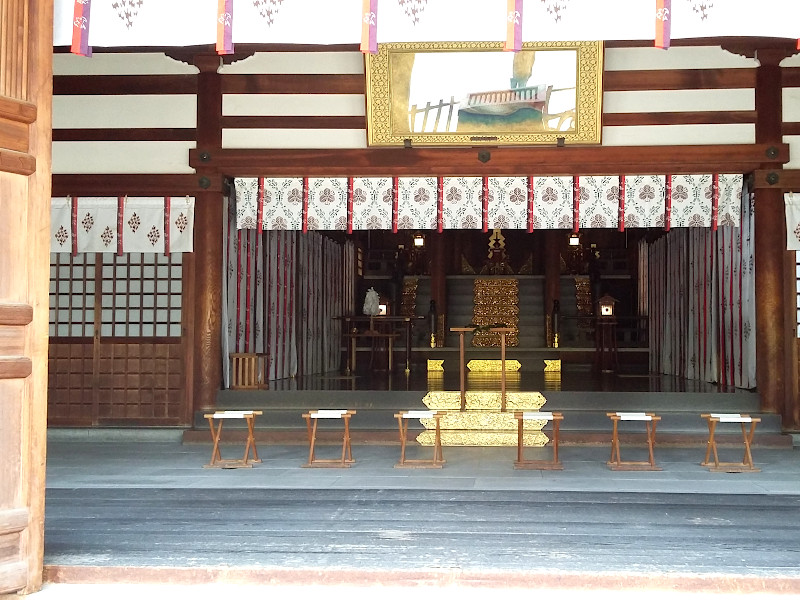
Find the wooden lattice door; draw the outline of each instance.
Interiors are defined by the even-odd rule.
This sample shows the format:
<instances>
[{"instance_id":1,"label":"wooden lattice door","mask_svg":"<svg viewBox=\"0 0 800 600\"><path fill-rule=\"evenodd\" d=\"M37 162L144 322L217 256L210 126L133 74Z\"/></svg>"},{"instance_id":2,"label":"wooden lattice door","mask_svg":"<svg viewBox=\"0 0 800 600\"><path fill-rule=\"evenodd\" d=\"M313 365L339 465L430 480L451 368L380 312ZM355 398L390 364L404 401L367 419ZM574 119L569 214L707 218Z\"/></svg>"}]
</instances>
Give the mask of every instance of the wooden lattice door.
<instances>
[{"instance_id":1,"label":"wooden lattice door","mask_svg":"<svg viewBox=\"0 0 800 600\"><path fill-rule=\"evenodd\" d=\"M51 255L50 313L49 424L59 426L148 425L184 425L189 423L190 410L185 391L184 347L182 341L182 263L180 254L164 255L153 253L100 254L82 253L74 255L61 253Z\"/></svg>"}]
</instances>

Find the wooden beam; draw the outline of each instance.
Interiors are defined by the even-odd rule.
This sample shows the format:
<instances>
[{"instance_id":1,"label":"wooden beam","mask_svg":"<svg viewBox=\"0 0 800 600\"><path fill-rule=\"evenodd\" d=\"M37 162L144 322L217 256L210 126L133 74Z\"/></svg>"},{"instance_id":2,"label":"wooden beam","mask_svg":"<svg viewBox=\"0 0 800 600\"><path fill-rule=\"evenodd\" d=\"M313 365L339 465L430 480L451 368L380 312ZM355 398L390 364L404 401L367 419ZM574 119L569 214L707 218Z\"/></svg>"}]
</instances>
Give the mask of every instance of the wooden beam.
<instances>
[{"instance_id":1,"label":"wooden beam","mask_svg":"<svg viewBox=\"0 0 800 600\"><path fill-rule=\"evenodd\" d=\"M10 509L0 510L0 536L18 533L23 530L28 526L29 516L29 510L23 507Z\"/></svg>"},{"instance_id":2,"label":"wooden beam","mask_svg":"<svg viewBox=\"0 0 800 600\"><path fill-rule=\"evenodd\" d=\"M179 175L168 175L150 174L144 175L122 174L82 174L80 175L54 175L52 181L52 193L53 197L76 196L110 196L114 197L122 195L135 196L174 196L195 195L201 191L215 191L221 193L223 189L222 177L206 177L207 181L201 181L201 177L193 174ZM202 187L207 182L209 187Z\"/></svg>"},{"instance_id":3,"label":"wooden beam","mask_svg":"<svg viewBox=\"0 0 800 600\"><path fill-rule=\"evenodd\" d=\"M739 69L704 69L682 70L640 70L606 71L603 76L603 92L614 91L683 90L688 89L732 89L751 88L755 86L756 71L752 68L743 68Z\"/></svg>"},{"instance_id":4,"label":"wooden beam","mask_svg":"<svg viewBox=\"0 0 800 600\"><path fill-rule=\"evenodd\" d=\"M250 129L254 128L275 129L367 129L366 116L230 116L221 118L221 125L223 129Z\"/></svg>"},{"instance_id":5,"label":"wooden beam","mask_svg":"<svg viewBox=\"0 0 800 600\"><path fill-rule=\"evenodd\" d=\"M322 149L314 150L256 150L232 149L209 152L202 149L190 150L190 166L197 168L214 168L224 175L246 177L271 176L295 177L308 176L477 176L487 175L518 176L534 174L547 175L578 175L679 173L748 173L768 162L786 163L789 159L788 144L751 144L747 145L609 147L585 147L417 148Z\"/></svg>"},{"instance_id":6,"label":"wooden beam","mask_svg":"<svg viewBox=\"0 0 800 600\"><path fill-rule=\"evenodd\" d=\"M94 75L89 77L77 75L61 76L54 76L53 81L54 95L97 95L186 94L196 95L197 91L197 75L189 74L182 75Z\"/></svg>"},{"instance_id":7,"label":"wooden beam","mask_svg":"<svg viewBox=\"0 0 800 600\"><path fill-rule=\"evenodd\" d=\"M0 326L25 326L32 322L33 316L33 310L32 306L25 304L3 303L0 306Z\"/></svg>"},{"instance_id":8,"label":"wooden beam","mask_svg":"<svg viewBox=\"0 0 800 600\"><path fill-rule=\"evenodd\" d=\"M756 119L756 112L752 111L704 111L682 112L656 112L634 113L605 113L602 117L602 126L639 126L662 125L711 124L754 124Z\"/></svg>"},{"instance_id":9,"label":"wooden beam","mask_svg":"<svg viewBox=\"0 0 800 600\"><path fill-rule=\"evenodd\" d=\"M754 172L754 189L769 189L774 188L789 191L796 191L800 192L800 169L759 169Z\"/></svg>"},{"instance_id":10,"label":"wooden beam","mask_svg":"<svg viewBox=\"0 0 800 600\"><path fill-rule=\"evenodd\" d=\"M32 362L30 358L24 357L0 357L0 379L19 379L27 377L32 374Z\"/></svg>"},{"instance_id":11,"label":"wooden beam","mask_svg":"<svg viewBox=\"0 0 800 600\"><path fill-rule=\"evenodd\" d=\"M0 172L4 172L27 176L36 172L36 159L33 155L23 152L11 150L7 150L0 148Z\"/></svg>"},{"instance_id":12,"label":"wooden beam","mask_svg":"<svg viewBox=\"0 0 800 600\"><path fill-rule=\"evenodd\" d=\"M240 75L221 75L222 94L229 94L345 94L366 94L365 76L361 74L269 74L260 75L256 74Z\"/></svg>"},{"instance_id":13,"label":"wooden beam","mask_svg":"<svg viewBox=\"0 0 800 600\"><path fill-rule=\"evenodd\" d=\"M178 141L196 141L196 130L192 128L97 128L95 129L53 129L53 141Z\"/></svg>"}]
</instances>

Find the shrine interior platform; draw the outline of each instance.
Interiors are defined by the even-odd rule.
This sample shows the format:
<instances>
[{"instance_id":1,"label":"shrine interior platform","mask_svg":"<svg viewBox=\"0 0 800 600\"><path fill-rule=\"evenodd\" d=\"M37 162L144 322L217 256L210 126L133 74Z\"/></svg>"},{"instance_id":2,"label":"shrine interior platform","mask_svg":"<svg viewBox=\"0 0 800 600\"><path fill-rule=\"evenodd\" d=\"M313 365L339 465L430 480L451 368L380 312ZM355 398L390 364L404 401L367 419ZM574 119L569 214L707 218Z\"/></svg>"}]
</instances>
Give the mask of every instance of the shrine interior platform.
<instances>
[{"instance_id":1,"label":"shrine interior platform","mask_svg":"<svg viewBox=\"0 0 800 600\"><path fill-rule=\"evenodd\" d=\"M563 412L562 444L605 444L612 428L606 412L625 411L655 412L663 418L658 425L658 444L705 446L708 435L707 423L699 416L704 413L741 413L761 417L754 439L755 446L792 447L792 437L782 433L778 415L761 413L757 392L661 375L594 374L589 368L552 373L524 371L507 374L506 387L508 392L541 392L547 400L541 410ZM430 372L413 367L408 375L402 371L391 373L376 371L353 375L332 374L270 382L269 389L249 390L223 390L218 393L216 407L220 410L261 410L265 413L255 420L256 438L263 443L307 443L307 433L301 413L317 409L352 409L358 411L351 421L353 443L399 444L397 422L393 415L400 410L423 410L427 408L423 400L429 391L459 391L459 371ZM468 373L466 381L467 392L500 392L500 373ZM193 427L183 433L183 440L188 443L206 443L210 434L202 411L197 411ZM637 428L623 425L621 432L631 442L645 442ZM740 443L742 433L719 431L719 442ZM231 422L228 437L238 441L244 433L244 424ZM415 436L424 428L415 420L409 427L409 435ZM325 430L336 425L321 423L322 441L327 440Z\"/></svg>"}]
</instances>

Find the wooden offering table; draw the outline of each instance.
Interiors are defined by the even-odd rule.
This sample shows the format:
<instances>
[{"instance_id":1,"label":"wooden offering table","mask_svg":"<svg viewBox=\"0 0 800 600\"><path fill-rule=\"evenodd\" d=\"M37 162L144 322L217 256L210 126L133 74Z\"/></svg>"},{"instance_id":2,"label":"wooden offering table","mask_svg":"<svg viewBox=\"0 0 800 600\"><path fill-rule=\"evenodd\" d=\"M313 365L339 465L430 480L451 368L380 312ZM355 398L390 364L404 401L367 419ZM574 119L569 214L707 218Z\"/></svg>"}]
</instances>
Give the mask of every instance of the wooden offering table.
<instances>
[{"instance_id":1,"label":"wooden offering table","mask_svg":"<svg viewBox=\"0 0 800 600\"><path fill-rule=\"evenodd\" d=\"M411 354L411 329L415 320L423 319L423 317L375 315L377 316L350 316L336 317L342 321L344 327L343 336L349 339L346 363L346 374L354 373L356 369L356 356L357 344L359 339L369 340L371 345L371 364L381 342L385 342L387 346L388 360L388 371L393 369L393 341L403 335L405 346L405 372L410 374Z\"/></svg>"},{"instance_id":2,"label":"wooden offering table","mask_svg":"<svg viewBox=\"0 0 800 600\"><path fill-rule=\"evenodd\" d=\"M464 335L467 332L475 332L475 327L452 327L450 331L459 333L460 390L461 396L461 409L463 412L466 408L466 373ZM515 328L499 327L494 327L487 330L490 332L500 334L501 342L501 411L506 412L506 371L505 367L506 345L506 335L515 331Z\"/></svg>"},{"instance_id":3,"label":"wooden offering table","mask_svg":"<svg viewBox=\"0 0 800 600\"><path fill-rule=\"evenodd\" d=\"M708 467L710 471L723 472L757 472L761 470L754 466L751 451L751 446L756 426L762 419L739 413L714 413L712 414L702 414L701 417L707 420L709 433L705 458L701 465ZM744 449L744 455L742 462L720 462L715 437L716 429L718 423L740 423ZM712 453L714 458L713 463L709 461ZM749 428L745 427L749 423Z\"/></svg>"},{"instance_id":4,"label":"wooden offering table","mask_svg":"<svg viewBox=\"0 0 800 600\"><path fill-rule=\"evenodd\" d=\"M613 470L661 470L654 462L654 451L656 424L661 418L653 413L635 412L615 412L606 414L612 420L613 426L611 449L611 457L607 464ZM649 455L648 461L622 461L620 454L620 443L618 433L618 425L620 421L637 421L645 423Z\"/></svg>"},{"instance_id":5,"label":"wooden offering table","mask_svg":"<svg viewBox=\"0 0 800 600\"><path fill-rule=\"evenodd\" d=\"M252 463L260 463L254 437L254 416L263 415L262 411L252 410L226 410L203 415L209 422L213 444L211 460L204 468L247 468L252 467ZM219 447L223 424L226 419L242 419L246 421L248 434L245 447L243 459L221 459ZM250 460L251 449L253 456ZM218 424L215 428L215 420Z\"/></svg>"}]
</instances>

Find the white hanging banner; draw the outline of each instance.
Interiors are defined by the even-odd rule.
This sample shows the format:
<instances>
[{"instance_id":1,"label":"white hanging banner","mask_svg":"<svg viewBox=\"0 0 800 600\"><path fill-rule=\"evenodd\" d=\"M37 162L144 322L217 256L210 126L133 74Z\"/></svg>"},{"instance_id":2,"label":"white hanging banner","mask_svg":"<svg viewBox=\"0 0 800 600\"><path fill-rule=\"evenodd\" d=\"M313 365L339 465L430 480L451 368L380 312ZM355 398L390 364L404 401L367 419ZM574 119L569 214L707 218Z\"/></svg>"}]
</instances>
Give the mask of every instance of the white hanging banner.
<instances>
[{"instance_id":1,"label":"white hanging banner","mask_svg":"<svg viewBox=\"0 0 800 600\"><path fill-rule=\"evenodd\" d=\"M800 194L786 193L784 196L786 220L787 244L787 250L800 250Z\"/></svg>"},{"instance_id":2,"label":"white hanging banner","mask_svg":"<svg viewBox=\"0 0 800 600\"><path fill-rule=\"evenodd\" d=\"M193 252L194 207L195 201L194 197L185 196L183 197L174 197L170 198L170 214L169 253Z\"/></svg>"},{"instance_id":3,"label":"white hanging banner","mask_svg":"<svg viewBox=\"0 0 800 600\"><path fill-rule=\"evenodd\" d=\"M121 252L164 252L168 232L169 236L169 252L193 252L194 208L195 198L187 196L170 198L169 231L165 231L165 197L126 197L121 200L116 197L51 198L51 252L118 252L121 235Z\"/></svg>"},{"instance_id":4,"label":"white hanging banner","mask_svg":"<svg viewBox=\"0 0 800 600\"><path fill-rule=\"evenodd\" d=\"M534 191L533 196L533 215L534 229L572 229L573 218L572 177L538 177L533 178Z\"/></svg>"},{"instance_id":5,"label":"white hanging banner","mask_svg":"<svg viewBox=\"0 0 800 600\"><path fill-rule=\"evenodd\" d=\"M527 229L527 182L525 177L488 177L489 186L488 199L488 229Z\"/></svg>"},{"instance_id":6,"label":"white hanging banner","mask_svg":"<svg viewBox=\"0 0 800 600\"><path fill-rule=\"evenodd\" d=\"M397 223L398 229L435 229L437 225L437 179L433 177L398 177L398 212Z\"/></svg>"},{"instance_id":7,"label":"white hanging banner","mask_svg":"<svg viewBox=\"0 0 800 600\"><path fill-rule=\"evenodd\" d=\"M625 228L633 228L664 227L665 217L666 176L662 175L637 175L633 176L625 176Z\"/></svg>"},{"instance_id":8,"label":"white hanging banner","mask_svg":"<svg viewBox=\"0 0 800 600\"><path fill-rule=\"evenodd\" d=\"M352 230L359 230L374 229L387 230L392 230L392 210L393 204L392 191L392 179L388 177L381 178L354 178L352 197Z\"/></svg>"},{"instance_id":9,"label":"white hanging banner","mask_svg":"<svg viewBox=\"0 0 800 600\"><path fill-rule=\"evenodd\" d=\"M443 187L442 212L444 229L482 229L483 214L482 201L482 177L443 177Z\"/></svg>"},{"instance_id":10,"label":"white hanging banner","mask_svg":"<svg viewBox=\"0 0 800 600\"><path fill-rule=\"evenodd\" d=\"M671 217L669 227L710 227L712 219L713 179L711 174L706 175L672 175Z\"/></svg>"},{"instance_id":11,"label":"white hanging banner","mask_svg":"<svg viewBox=\"0 0 800 600\"><path fill-rule=\"evenodd\" d=\"M308 187L307 230L348 230L348 178L309 178Z\"/></svg>"},{"instance_id":12,"label":"white hanging banner","mask_svg":"<svg viewBox=\"0 0 800 600\"><path fill-rule=\"evenodd\" d=\"M73 200L77 203L77 211L76 248L77 252L115 252L117 248L117 219L118 211L117 198L80 197Z\"/></svg>"},{"instance_id":13,"label":"white hanging banner","mask_svg":"<svg viewBox=\"0 0 800 600\"><path fill-rule=\"evenodd\" d=\"M71 198L52 198L51 203L51 225L50 252L72 252L71 215Z\"/></svg>"},{"instance_id":14,"label":"white hanging banner","mask_svg":"<svg viewBox=\"0 0 800 600\"><path fill-rule=\"evenodd\" d=\"M217 0L115 0L92 3L90 45L96 47L189 46L215 44L217 31ZM235 18L232 30L234 44L360 44L363 18L362 0L233 0ZM525 0L522 41L655 40L655 3L651 0ZM507 14L503 0L396 0L381 2L377 42L503 42L506 36ZM671 38L756 37L797 38L798 0L727 0L715 2L704 0L681 0L671 2ZM71 42L74 0L54 0L54 46L69 46Z\"/></svg>"},{"instance_id":15,"label":"white hanging banner","mask_svg":"<svg viewBox=\"0 0 800 600\"><path fill-rule=\"evenodd\" d=\"M580 178L579 225L581 229L590 228L617 228L619 220L619 177L607 176L585 176Z\"/></svg>"},{"instance_id":16,"label":"white hanging banner","mask_svg":"<svg viewBox=\"0 0 800 600\"><path fill-rule=\"evenodd\" d=\"M123 203L123 220L122 247L124 252L163 252L165 247L164 224L164 198L137 198L127 197Z\"/></svg>"}]
</instances>

